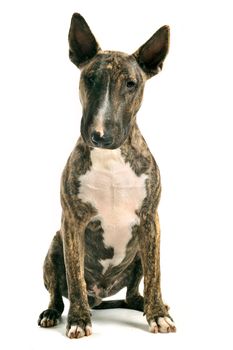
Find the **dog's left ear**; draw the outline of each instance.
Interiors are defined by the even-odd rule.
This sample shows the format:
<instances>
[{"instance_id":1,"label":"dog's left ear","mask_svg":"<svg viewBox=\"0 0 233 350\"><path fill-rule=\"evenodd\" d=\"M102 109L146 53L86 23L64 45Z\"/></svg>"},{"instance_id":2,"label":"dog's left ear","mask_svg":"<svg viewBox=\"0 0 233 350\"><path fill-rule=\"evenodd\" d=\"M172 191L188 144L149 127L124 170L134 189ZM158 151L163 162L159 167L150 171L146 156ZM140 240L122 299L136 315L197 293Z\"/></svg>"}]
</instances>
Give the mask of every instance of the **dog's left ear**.
<instances>
[{"instance_id":1,"label":"dog's left ear","mask_svg":"<svg viewBox=\"0 0 233 350\"><path fill-rule=\"evenodd\" d=\"M169 26L163 26L143 45L136 51L133 55L136 59L139 65L146 74L148 78L149 78L156 74L160 72L163 66L163 62L168 52L169 47L170 31Z\"/></svg>"},{"instance_id":2,"label":"dog's left ear","mask_svg":"<svg viewBox=\"0 0 233 350\"><path fill-rule=\"evenodd\" d=\"M84 18L78 13L74 13L71 20L70 28L68 37L69 43L69 55L70 59L76 66L81 67L97 54L100 48L96 40Z\"/></svg>"}]
</instances>

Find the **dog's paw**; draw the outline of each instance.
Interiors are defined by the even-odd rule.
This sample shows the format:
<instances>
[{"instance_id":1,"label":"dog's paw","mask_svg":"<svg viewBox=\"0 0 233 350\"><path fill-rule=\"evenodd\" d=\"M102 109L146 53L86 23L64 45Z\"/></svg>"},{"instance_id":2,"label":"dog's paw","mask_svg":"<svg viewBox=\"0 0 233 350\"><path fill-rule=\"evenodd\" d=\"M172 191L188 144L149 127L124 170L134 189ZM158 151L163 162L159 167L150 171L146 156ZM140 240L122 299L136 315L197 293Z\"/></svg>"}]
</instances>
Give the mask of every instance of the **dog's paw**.
<instances>
[{"instance_id":1,"label":"dog's paw","mask_svg":"<svg viewBox=\"0 0 233 350\"><path fill-rule=\"evenodd\" d=\"M75 312L71 309L70 308L68 315L67 323L66 332L67 337L74 339L80 338L86 336L88 336L92 334L91 322L90 315L90 311L88 310L79 310L77 314L76 310Z\"/></svg>"},{"instance_id":2,"label":"dog's paw","mask_svg":"<svg viewBox=\"0 0 233 350\"><path fill-rule=\"evenodd\" d=\"M44 311L40 314L38 321L38 324L39 326L47 328L48 327L52 327L58 324L59 323L60 315L58 311L54 309L48 309Z\"/></svg>"},{"instance_id":3,"label":"dog's paw","mask_svg":"<svg viewBox=\"0 0 233 350\"><path fill-rule=\"evenodd\" d=\"M170 317L166 316L164 317L160 317L157 319L157 323L156 321L151 321L149 324L149 328L150 332L155 333L159 333L157 332L164 333L176 332L176 328L175 324L171 319Z\"/></svg>"},{"instance_id":4,"label":"dog's paw","mask_svg":"<svg viewBox=\"0 0 233 350\"><path fill-rule=\"evenodd\" d=\"M71 326L67 328L67 330L66 334L70 339L74 339L83 337L84 336L88 336L92 334L92 327L89 325L87 325L84 327L83 328L78 325L71 325Z\"/></svg>"}]
</instances>

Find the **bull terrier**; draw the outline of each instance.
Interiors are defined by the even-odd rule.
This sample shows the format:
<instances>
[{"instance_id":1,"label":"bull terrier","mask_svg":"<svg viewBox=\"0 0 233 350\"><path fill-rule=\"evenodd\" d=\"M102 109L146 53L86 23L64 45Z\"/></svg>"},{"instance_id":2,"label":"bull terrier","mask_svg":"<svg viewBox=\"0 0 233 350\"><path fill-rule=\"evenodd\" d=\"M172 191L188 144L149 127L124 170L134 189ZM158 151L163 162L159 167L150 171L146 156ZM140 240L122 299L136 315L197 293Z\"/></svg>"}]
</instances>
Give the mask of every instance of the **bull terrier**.
<instances>
[{"instance_id":1,"label":"bull terrier","mask_svg":"<svg viewBox=\"0 0 233 350\"><path fill-rule=\"evenodd\" d=\"M61 186L61 198L62 212L61 227L54 237L44 263L44 283L50 295L50 302L48 308L40 314L38 324L42 327L51 327L57 324L64 310L63 296L69 299L70 305L67 320L67 337L78 338L91 335L92 331L90 308L98 309L119 307L143 311L149 325L149 330L154 333L160 332L165 333L176 331L175 325L162 298L160 284L160 230L158 208L161 190L159 169L136 123L136 115L141 105L145 81L160 72L169 47L169 26L163 26L143 45L134 53L130 55L115 51L102 51L84 18L79 13L73 13L69 33L69 58L81 70L80 83L80 99L83 109L81 124L81 134L68 160L62 175ZM125 300L102 301L102 299L113 295L125 287L127 288ZM139 295L139 283L144 276L144 296Z\"/></svg>"}]
</instances>

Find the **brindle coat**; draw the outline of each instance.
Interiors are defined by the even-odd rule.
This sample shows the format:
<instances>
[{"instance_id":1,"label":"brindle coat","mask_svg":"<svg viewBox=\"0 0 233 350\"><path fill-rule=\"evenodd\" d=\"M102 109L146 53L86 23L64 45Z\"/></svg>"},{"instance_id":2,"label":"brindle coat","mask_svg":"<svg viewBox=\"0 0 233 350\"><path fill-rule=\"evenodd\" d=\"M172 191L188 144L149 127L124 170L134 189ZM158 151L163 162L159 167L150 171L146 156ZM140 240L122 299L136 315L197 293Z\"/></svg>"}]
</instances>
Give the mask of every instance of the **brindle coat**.
<instances>
[{"instance_id":1,"label":"brindle coat","mask_svg":"<svg viewBox=\"0 0 233 350\"><path fill-rule=\"evenodd\" d=\"M49 308L40 315L38 323L42 328L56 325L64 309L62 296L68 297L70 302L67 325L67 334L71 339L91 334L90 308L124 307L144 311L152 332L175 332L175 326L162 299L160 287L160 229L157 211L161 190L159 169L138 128L135 116L141 105L145 81L161 70L169 45L169 28L165 26L161 28L132 56L120 52L102 51L82 16L74 13L71 22L69 37L71 61L81 69L80 90L80 99L83 106L83 114L81 124L81 135L67 163L62 175L61 188L62 219L61 228L54 237L44 263L44 283L50 294ZM121 160L121 168L129 167L131 176L142 183L145 190L145 194L139 208L132 213L137 219L131 226L130 236L125 248L124 255L117 263L113 263L116 252L115 246L107 246L104 241L109 232L104 232L102 218L98 216L98 210L93 201L83 199L83 182L95 167L94 154L100 150L112 162L118 164ZM125 301L102 301L102 298L115 294L124 287L128 288ZM144 298L139 294L138 287L144 275ZM107 164L107 177L114 176ZM101 131L98 130L101 119ZM104 197L100 200L105 201Z\"/></svg>"}]
</instances>

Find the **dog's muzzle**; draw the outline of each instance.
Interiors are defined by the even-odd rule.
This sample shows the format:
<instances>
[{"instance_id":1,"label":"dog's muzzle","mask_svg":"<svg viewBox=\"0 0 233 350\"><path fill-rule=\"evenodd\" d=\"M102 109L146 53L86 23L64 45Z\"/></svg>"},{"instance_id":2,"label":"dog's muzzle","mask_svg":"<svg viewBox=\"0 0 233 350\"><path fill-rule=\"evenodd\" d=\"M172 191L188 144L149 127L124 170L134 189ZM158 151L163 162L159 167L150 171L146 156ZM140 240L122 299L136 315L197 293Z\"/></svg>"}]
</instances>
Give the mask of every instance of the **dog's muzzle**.
<instances>
[{"instance_id":1,"label":"dog's muzzle","mask_svg":"<svg viewBox=\"0 0 233 350\"><path fill-rule=\"evenodd\" d=\"M105 133L101 136L100 132L94 131L91 133L91 143L92 143L94 147L107 148L111 148L111 146L113 143L113 138L112 136Z\"/></svg>"}]
</instances>

